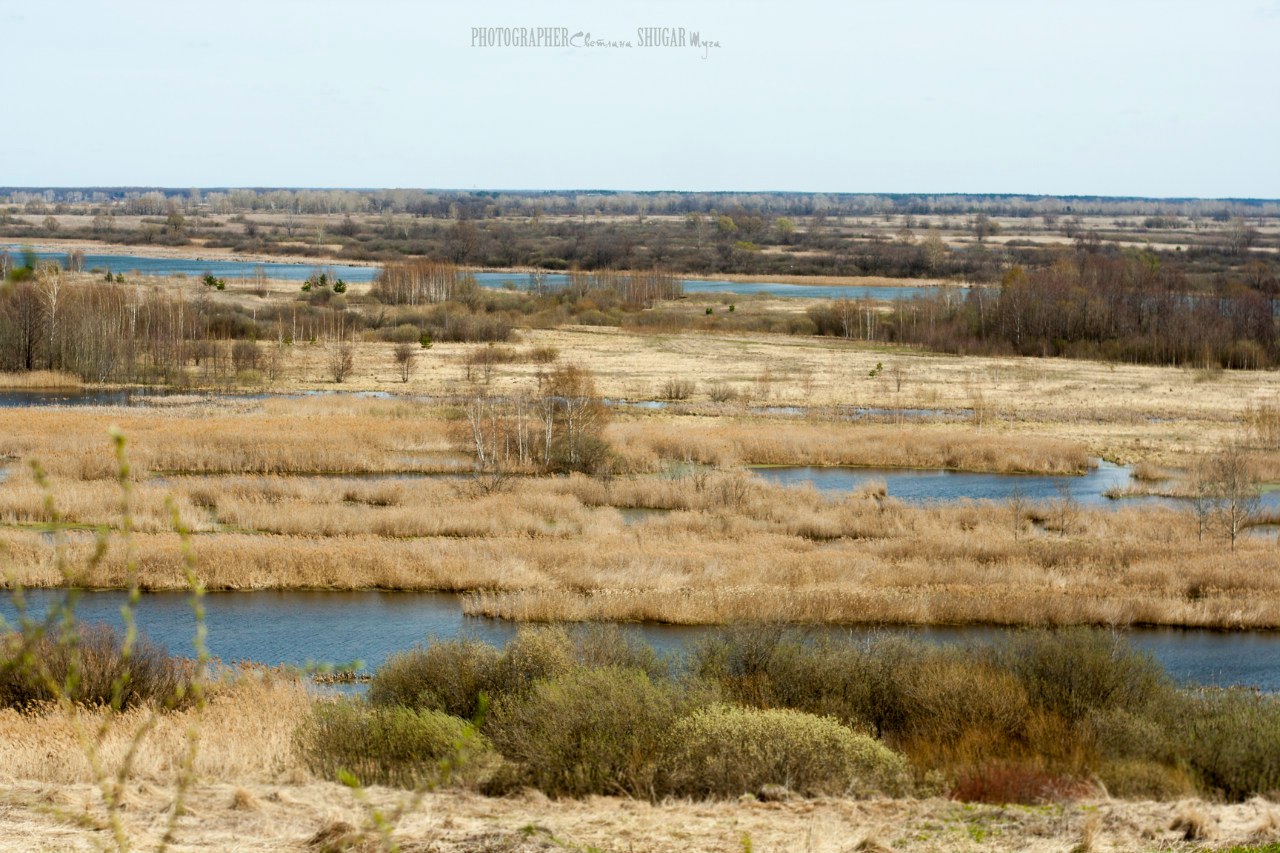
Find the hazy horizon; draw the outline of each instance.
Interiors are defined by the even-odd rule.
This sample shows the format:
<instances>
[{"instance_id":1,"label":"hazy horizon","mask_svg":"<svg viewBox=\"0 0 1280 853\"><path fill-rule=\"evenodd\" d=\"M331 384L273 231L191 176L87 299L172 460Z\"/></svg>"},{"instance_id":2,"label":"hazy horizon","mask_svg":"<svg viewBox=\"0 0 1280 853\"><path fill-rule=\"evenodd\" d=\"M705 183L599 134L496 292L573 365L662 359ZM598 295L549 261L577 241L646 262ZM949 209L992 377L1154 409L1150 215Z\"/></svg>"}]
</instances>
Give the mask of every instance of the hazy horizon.
<instances>
[{"instance_id":1,"label":"hazy horizon","mask_svg":"<svg viewBox=\"0 0 1280 853\"><path fill-rule=\"evenodd\" d=\"M226 184L197 186L183 185L89 185L33 185L0 186L0 192L83 191L155 191L170 193L247 191L260 192L280 191L295 192L363 192L368 193L404 191L434 193L555 194L606 194L617 195L636 194L649 195L672 194L707 195L798 195L952 197L988 197L1164 201L1170 202L1201 201L1280 203L1280 196L1159 196L1062 193L932 191L858 190L844 191L820 190L760 189L689 190L668 188L642 189L623 187L537 187L531 188L483 187L271 185Z\"/></svg>"},{"instance_id":2,"label":"hazy horizon","mask_svg":"<svg viewBox=\"0 0 1280 853\"><path fill-rule=\"evenodd\" d=\"M48 63L13 63L19 97L0 139L0 185L29 187L162 187L453 188L458 190L1036 195L1270 200L1280 196L1280 162L1274 152L1280 117L1273 104L1273 46L1280 35L1280 0L1022 4L989 0L961 5L929 0L770 4L752 2L626 3L600 9L582 2L433 7L396 0L374 0L355 12L334 1L220 4L215 14L144 0L102 6L82 0L53 8L0 0L0 25L18 44L49 43ZM533 47L475 46L477 31L520 27L569 33L575 44ZM648 27L660 27L685 45L640 46ZM587 47L584 36L633 43L631 47Z\"/></svg>"}]
</instances>

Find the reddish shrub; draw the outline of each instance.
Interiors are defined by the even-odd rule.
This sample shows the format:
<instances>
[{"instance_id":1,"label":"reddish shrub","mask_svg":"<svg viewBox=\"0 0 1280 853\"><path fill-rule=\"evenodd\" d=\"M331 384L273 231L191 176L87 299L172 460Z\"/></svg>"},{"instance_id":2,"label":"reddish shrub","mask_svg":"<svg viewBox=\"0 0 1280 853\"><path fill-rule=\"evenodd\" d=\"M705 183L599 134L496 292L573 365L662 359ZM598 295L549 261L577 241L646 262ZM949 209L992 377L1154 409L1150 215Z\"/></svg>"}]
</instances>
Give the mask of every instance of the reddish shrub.
<instances>
[{"instance_id":1,"label":"reddish shrub","mask_svg":"<svg viewBox=\"0 0 1280 853\"><path fill-rule=\"evenodd\" d=\"M958 775L951 791L951 798L961 801L994 804L1040 804L1081 798L1095 793L1093 786L1085 780L1060 774L1032 765L1008 763L990 763Z\"/></svg>"}]
</instances>

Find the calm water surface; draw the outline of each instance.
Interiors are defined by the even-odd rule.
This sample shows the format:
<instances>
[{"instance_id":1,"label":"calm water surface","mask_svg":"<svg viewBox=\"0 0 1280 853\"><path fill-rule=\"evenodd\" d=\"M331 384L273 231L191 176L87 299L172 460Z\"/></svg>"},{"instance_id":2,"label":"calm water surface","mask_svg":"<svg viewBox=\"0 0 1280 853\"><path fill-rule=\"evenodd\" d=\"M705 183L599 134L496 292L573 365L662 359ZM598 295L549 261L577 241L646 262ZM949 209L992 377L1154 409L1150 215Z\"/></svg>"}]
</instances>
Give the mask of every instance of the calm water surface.
<instances>
[{"instance_id":1,"label":"calm water surface","mask_svg":"<svg viewBox=\"0 0 1280 853\"><path fill-rule=\"evenodd\" d=\"M163 275L183 275L198 278L208 274L227 279L254 279L260 274L268 278L301 281L322 270L350 282L370 282L376 277L380 267L346 265L321 261L311 264L270 262L262 263L221 259L201 260L131 255L85 254L85 268L128 274ZM735 282L685 278L683 282L686 293L719 294L766 294L780 297L893 301L949 293L962 299L968 287L951 285L883 286L800 285L772 282ZM535 277L526 273L498 272L479 272L474 275L479 286L494 289L528 290L535 286ZM542 286L553 289L566 286L570 276L560 273L546 273L541 276ZM33 253L38 259L65 262L66 252L37 251ZM22 247L11 244L0 247L20 258Z\"/></svg>"},{"instance_id":2,"label":"calm water surface","mask_svg":"<svg viewBox=\"0 0 1280 853\"><path fill-rule=\"evenodd\" d=\"M1043 502L1059 500L1066 496L1081 505L1099 507L1160 506L1182 507L1186 502L1161 497L1143 496L1110 499L1105 494L1110 490L1127 488L1132 481L1130 468L1100 460L1087 474L1079 476L1004 474L889 468L777 466L752 468L753 473L769 482L786 486L811 486L826 493L846 493L876 482L884 482L887 496L910 503L922 503L967 500L1007 501L1019 494L1026 501ZM1261 494L1262 506L1267 509L1280 508L1280 491Z\"/></svg>"},{"instance_id":3,"label":"calm water surface","mask_svg":"<svg viewBox=\"0 0 1280 853\"><path fill-rule=\"evenodd\" d=\"M463 617L458 596L450 594L377 592L258 592L209 593L204 599L210 652L227 662L243 660L272 664L304 665L319 662L341 664L362 661L369 669L377 666L391 654L428 640L469 636L501 647L515 634L516 626L509 622ZM1219 632L1172 629L1137 629L1122 632L1135 647L1148 651L1180 682L1221 686L1249 686L1280 692L1280 632ZM195 623L187 595L180 593L146 593L136 613L140 630L174 654L190 655ZM984 627L892 628L823 628L816 632L856 638L889 635L912 637L931 643L989 643L1005 635L1006 629ZM629 623L623 627L662 652L678 654L708 635L712 628ZM76 610L81 621L120 625L124 592L83 592ZM41 612L62 593L41 590L28 595L32 613ZM16 615L11 593L0 593L0 616L12 621Z\"/></svg>"}]
</instances>

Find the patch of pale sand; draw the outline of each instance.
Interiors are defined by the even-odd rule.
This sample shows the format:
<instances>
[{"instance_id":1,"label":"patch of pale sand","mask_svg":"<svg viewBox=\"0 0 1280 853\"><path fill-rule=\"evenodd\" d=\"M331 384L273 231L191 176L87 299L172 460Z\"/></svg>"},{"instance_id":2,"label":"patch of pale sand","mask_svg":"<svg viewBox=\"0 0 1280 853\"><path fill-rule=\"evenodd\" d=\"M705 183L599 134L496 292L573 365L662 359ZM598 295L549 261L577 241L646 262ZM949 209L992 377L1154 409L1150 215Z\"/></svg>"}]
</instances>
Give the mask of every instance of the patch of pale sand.
<instances>
[{"instance_id":1,"label":"patch of pale sand","mask_svg":"<svg viewBox=\"0 0 1280 853\"><path fill-rule=\"evenodd\" d=\"M420 807L400 824L395 836L402 849L462 853L590 849L651 851L655 853L738 853L745 849L762 853L876 850L927 853L978 851L1057 853L1065 850L1132 851L1196 849L1275 841L1280 835L1280 807L1260 798L1241 804L1098 801L1036 807L967 805L945 800L827 800L768 803L753 802L660 803L602 797L554 801L534 792L497 800L470 793L446 792L426 795ZM205 784L190 792L172 850L268 851L322 849L316 838L349 838L369 826L368 815L345 787L325 782L289 786ZM84 851L100 849L110 838L94 788L17 782L0 792L0 851ZM172 807L172 791L145 784L129 788L125 821L136 847L151 847L164 834ZM410 795L375 787L367 792L370 804L387 811Z\"/></svg>"}]
</instances>

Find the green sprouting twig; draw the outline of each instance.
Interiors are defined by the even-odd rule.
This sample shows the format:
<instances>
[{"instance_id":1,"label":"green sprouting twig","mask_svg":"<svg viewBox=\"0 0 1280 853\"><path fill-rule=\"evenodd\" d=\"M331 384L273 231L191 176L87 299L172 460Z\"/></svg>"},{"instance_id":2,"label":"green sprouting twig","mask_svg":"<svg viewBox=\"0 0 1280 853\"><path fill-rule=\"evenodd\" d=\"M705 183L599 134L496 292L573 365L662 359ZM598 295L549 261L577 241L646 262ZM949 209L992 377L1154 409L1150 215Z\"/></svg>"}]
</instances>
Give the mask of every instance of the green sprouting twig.
<instances>
[{"instance_id":1,"label":"green sprouting twig","mask_svg":"<svg viewBox=\"0 0 1280 853\"><path fill-rule=\"evenodd\" d=\"M186 795L195 782L195 763L199 747L200 725L206 706L205 680L210 659L207 643L207 630L203 597L206 590L196 572L196 560L189 529L183 522L175 502L171 496L166 499L166 506L170 513L172 526L179 536L186 580L191 593L190 602L196 626L193 641L195 656L195 668L189 688L189 696L195 707L195 712L187 727L186 736L187 747L181 763L173 807L165 833L158 848L159 853L163 853L174 840L178 821L184 810ZM185 685L179 684L175 703L188 697Z\"/></svg>"}]
</instances>

